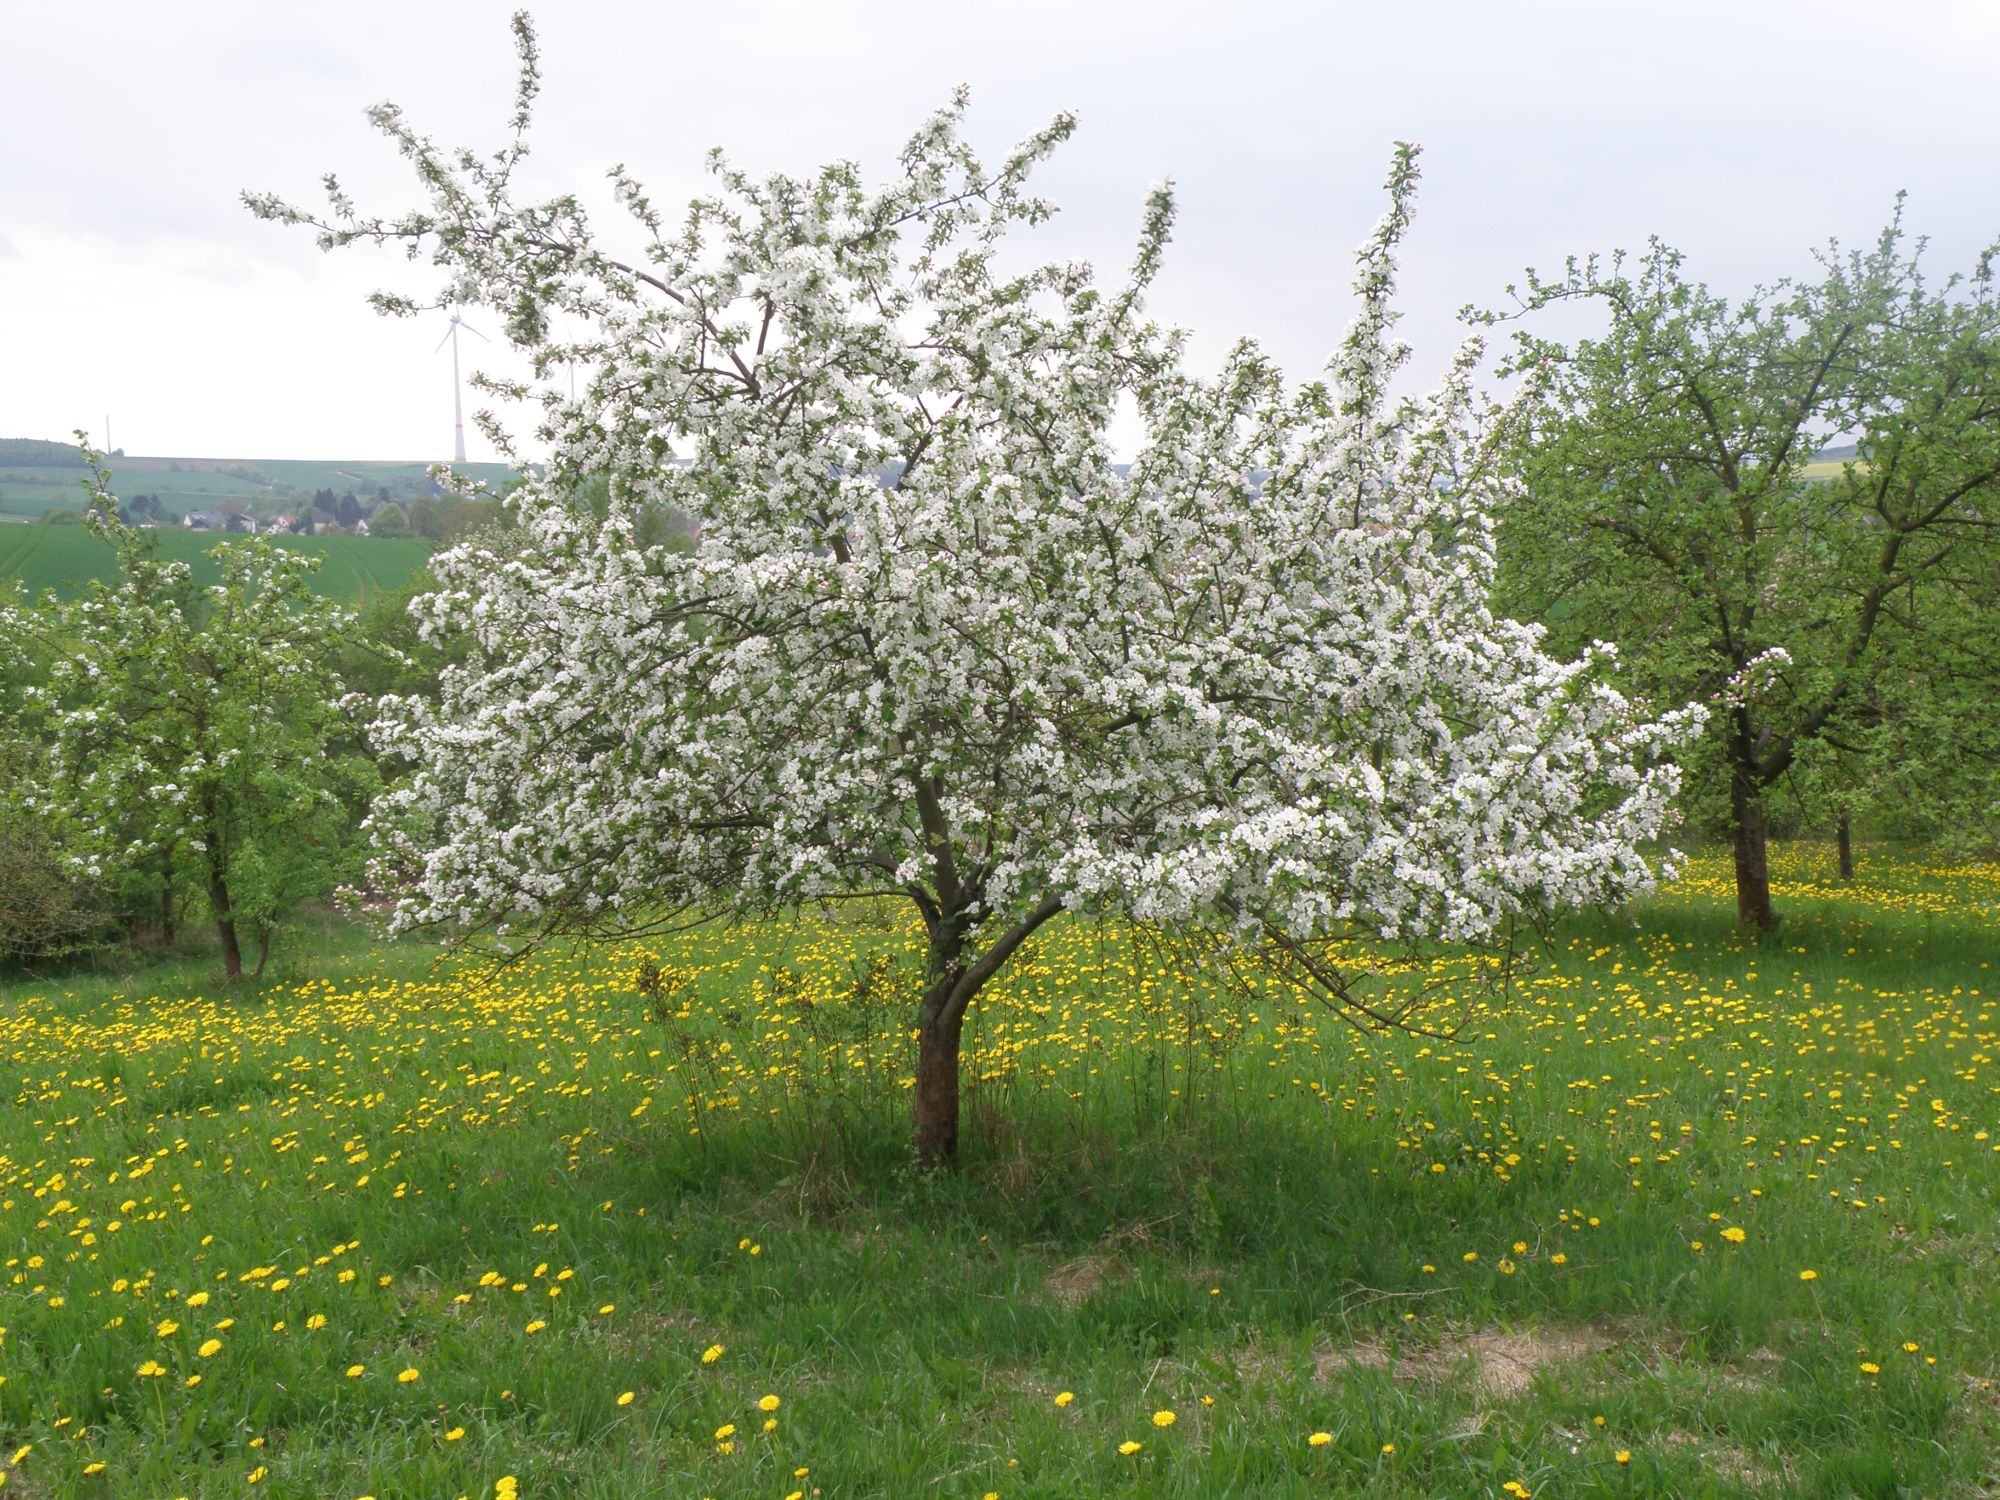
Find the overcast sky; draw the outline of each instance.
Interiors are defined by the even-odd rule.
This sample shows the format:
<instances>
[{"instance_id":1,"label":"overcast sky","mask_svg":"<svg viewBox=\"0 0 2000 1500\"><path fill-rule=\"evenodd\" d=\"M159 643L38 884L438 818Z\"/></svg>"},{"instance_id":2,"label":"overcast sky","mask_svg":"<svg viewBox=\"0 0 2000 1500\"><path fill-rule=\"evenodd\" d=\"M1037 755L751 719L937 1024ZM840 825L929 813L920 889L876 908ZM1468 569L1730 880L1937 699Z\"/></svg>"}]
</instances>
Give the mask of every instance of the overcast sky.
<instances>
[{"instance_id":1,"label":"overcast sky","mask_svg":"<svg viewBox=\"0 0 2000 1500\"><path fill-rule=\"evenodd\" d=\"M2000 231L2000 6L1981 0L1880 0L1384 4L1054 0L661 4L567 0L537 8L545 77L532 182L598 195L604 168L622 160L668 204L699 191L704 150L722 144L746 169L802 171L839 156L885 172L906 133L962 80L974 89L973 134L994 153L1059 109L1077 110L1081 128L1042 178L1064 213L1042 233L1050 251L1123 267L1149 183L1177 179L1182 217L1152 308L1195 332L1199 360L1249 333L1298 375L1315 370L1345 325L1351 250L1382 210L1380 185L1393 139L1423 143L1425 179L1404 275L1405 328L1426 374L1443 367L1465 302L1495 303L1523 268L1662 235L1688 251L1695 274L1728 291L1809 268L1812 245L1872 238L1901 187L1940 271L1965 267ZM449 457L452 393L442 323L379 319L362 301L372 287L429 293L429 273L382 251L317 252L307 234L253 221L237 200L246 187L312 200L321 173L336 170L366 209L416 203L404 165L361 119L365 105L390 98L441 142L499 144L513 85L506 0L291 5L0 1L7 118L0 130L0 436L62 437L82 425L136 454L394 459Z\"/></svg>"}]
</instances>

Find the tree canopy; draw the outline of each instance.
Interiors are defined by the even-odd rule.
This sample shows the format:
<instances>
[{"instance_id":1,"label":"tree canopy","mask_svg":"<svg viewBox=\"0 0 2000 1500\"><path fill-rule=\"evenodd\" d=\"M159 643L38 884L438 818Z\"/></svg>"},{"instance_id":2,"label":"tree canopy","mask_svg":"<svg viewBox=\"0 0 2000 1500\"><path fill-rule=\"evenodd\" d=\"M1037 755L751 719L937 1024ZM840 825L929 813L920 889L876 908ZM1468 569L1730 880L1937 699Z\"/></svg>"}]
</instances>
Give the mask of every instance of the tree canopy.
<instances>
[{"instance_id":1,"label":"tree canopy","mask_svg":"<svg viewBox=\"0 0 2000 1500\"><path fill-rule=\"evenodd\" d=\"M1993 765L1985 704L2000 686L2000 648L1989 597L2000 572L2000 308L1985 259L1971 276L1930 285L1897 217L1867 252L1824 251L1817 279L1779 282L1733 304L1686 275L1682 255L1656 239L1641 258L1572 261L1560 279L1531 278L1513 314L1526 319L1506 369L1530 376L1530 404L1513 446L1522 482L1507 493L1504 604L1552 625L1567 646L1604 636L1620 646L1633 683L1654 702L1700 700L1717 706L1690 787L1721 808L1735 838L1740 918L1758 928L1773 923L1764 849L1767 799L1808 770L1850 800L1893 785L1917 766ZM1601 335L1565 341L1540 335L1533 315L1564 301L1595 304L1607 320ZM1807 472L1820 446L1845 435L1857 448L1835 475Z\"/></svg>"}]
</instances>

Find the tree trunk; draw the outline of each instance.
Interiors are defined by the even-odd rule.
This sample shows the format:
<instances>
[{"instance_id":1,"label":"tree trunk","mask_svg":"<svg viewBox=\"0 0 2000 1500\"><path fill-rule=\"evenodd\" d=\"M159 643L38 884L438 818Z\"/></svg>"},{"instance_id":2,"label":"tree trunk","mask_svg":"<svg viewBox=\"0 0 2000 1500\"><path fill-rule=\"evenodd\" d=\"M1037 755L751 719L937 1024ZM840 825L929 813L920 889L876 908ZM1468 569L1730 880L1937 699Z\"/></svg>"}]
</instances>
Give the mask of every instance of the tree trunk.
<instances>
[{"instance_id":1,"label":"tree trunk","mask_svg":"<svg viewBox=\"0 0 2000 1500\"><path fill-rule=\"evenodd\" d=\"M963 957L966 922L962 910L940 902L944 908L930 923L930 949L927 961L927 987L920 1007L914 1105L915 1142L920 1165L931 1168L956 1165L959 1118L959 1052L965 1006L953 1004L954 993L964 976Z\"/></svg>"},{"instance_id":2,"label":"tree trunk","mask_svg":"<svg viewBox=\"0 0 2000 1500\"><path fill-rule=\"evenodd\" d=\"M919 1163L926 1167L948 1167L956 1164L958 1148L960 1079L960 1038L963 1017L927 1016L919 1027L915 1095L915 1133Z\"/></svg>"},{"instance_id":3,"label":"tree trunk","mask_svg":"<svg viewBox=\"0 0 2000 1500\"><path fill-rule=\"evenodd\" d=\"M966 962L965 941L978 892L953 885L958 897L953 903L922 904L930 936L927 988L920 1008L914 1106L916 1146L920 1163L927 1167L954 1166L959 1144L960 1048L964 1015L971 1000L1037 928L1065 909L1059 896L1047 896L971 962Z\"/></svg>"},{"instance_id":4,"label":"tree trunk","mask_svg":"<svg viewBox=\"0 0 2000 1500\"><path fill-rule=\"evenodd\" d=\"M220 873L211 872L208 885L224 960L226 977L233 980L241 978L243 973L242 956L227 887Z\"/></svg>"},{"instance_id":5,"label":"tree trunk","mask_svg":"<svg viewBox=\"0 0 2000 1500\"><path fill-rule=\"evenodd\" d=\"M1771 907L1765 818L1759 791L1740 768L1732 774L1732 805L1733 845L1739 924L1760 934L1772 931L1777 924Z\"/></svg>"},{"instance_id":6,"label":"tree trunk","mask_svg":"<svg viewBox=\"0 0 2000 1500\"><path fill-rule=\"evenodd\" d=\"M174 893L169 873L169 877L163 887L160 905L159 919L162 945L167 948L172 948L176 938L176 928L174 910Z\"/></svg>"},{"instance_id":7,"label":"tree trunk","mask_svg":"<svg viewBox=\"0 0 2000 1500\"><path fill-rule=\"evenodd\" d=\"M1851 882L1854 878L1854 867L1849 814L1843 808L1839 813L1837 827L1837 842L1839 877L1844 882Z\"/></svg>"},{"instance_id":8,"label":"tree trunk","mask_svg":"<svg viewBox=\"0 0 2000 1500\"><path fill-rule=\"evenodd\" d=\"M261 925L258 932L258 959L251 978L258 980L262 978L270 952L272 943L272 929L267 925Z\"/></svg>"}]
</instances>

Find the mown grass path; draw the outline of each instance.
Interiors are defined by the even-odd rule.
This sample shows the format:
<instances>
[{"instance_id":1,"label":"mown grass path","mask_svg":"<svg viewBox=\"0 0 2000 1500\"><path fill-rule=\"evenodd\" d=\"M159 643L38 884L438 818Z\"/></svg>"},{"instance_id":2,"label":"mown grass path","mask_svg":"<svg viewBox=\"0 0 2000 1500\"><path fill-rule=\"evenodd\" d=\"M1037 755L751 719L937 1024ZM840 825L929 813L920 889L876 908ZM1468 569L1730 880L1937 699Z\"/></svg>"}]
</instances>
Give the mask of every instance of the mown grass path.
<instances>
[{"instance_id":1,"label":"mown grass path","mask_svg":"<svg viewBox=\"0 0 2000 1500\"><path fill-rule=\"evenodd\" d=\"M182 971L121 983L7 984L0 1016L1 1467L34 1496L706 1496L1977 1495L1999 1483L2000 1029L1995 1002L2000 870L1871 856L1853 889L1832 885L1813 850L1781 859L1787 928L1761 949L1733 933L1720 862L1625 919L1574 922L1507 1001L1433 1011L1457 1036L1363 1038L1276 985L1247 996L1190 980L1158 945L1080 921L1055 925L978 1010L967 1163L954 1177L915 1174L905 1154L903 991L916 942L897 914L747 925L491 974L431 968L429 949L356 950L258 996L199 995Z\"/></svg>"}]
</instances>

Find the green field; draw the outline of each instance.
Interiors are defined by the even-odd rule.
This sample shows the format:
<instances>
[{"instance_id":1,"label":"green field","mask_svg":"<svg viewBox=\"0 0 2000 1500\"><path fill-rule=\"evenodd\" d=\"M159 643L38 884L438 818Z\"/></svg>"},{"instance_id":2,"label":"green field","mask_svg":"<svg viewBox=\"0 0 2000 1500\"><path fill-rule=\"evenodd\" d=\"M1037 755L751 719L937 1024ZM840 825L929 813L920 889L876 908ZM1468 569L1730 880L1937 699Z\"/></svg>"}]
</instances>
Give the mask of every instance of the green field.
<instances>
[{"instance_id":1,"label":"green field","mask_svg":"<svg viewBox=\"0 0 2000 1500\"><path fill-rule=\"evenodd\" d=\"M0 525L0 582L19 578L33 595L51 589L65 598L76 597L91 579L110 581L115 571L112 547L82 526ZM362 606L376 594L404 588L427 561L433 544L413 539L284 536L271 539L286 548L325 557L325 562L313 581L315 592ZM220 570L205 554L226 538L221 533L163 529L154 532L162 558L189 562L199 583L217 582Z\"/></svg>"},{"instance_id":2,"label":"green field","mask_svg":"<svg viewBox=\"0 0 2000 1500\"><path fill-rule=\"evenodd\" d=\"M1787 927L1760 949L1737 932L1723 859L1624 917L1572 921L1505 1000L1441 1002L1421 1014L1457 1035L1362 1037L1272 979L1230 992L1130 929L1065 918L1035 937L977 1006L968 1036L968 1156L958 1174L917 1173L907 1157L908 998L921 941L898 909L744 923L486 973L326 924L279 955L292 971L260 990L218 991L202 961L103 978L11 983L0 996L1 1458L19 1492L44 1497L806 1497L1853 1496L1991 1496L2000 1484L1999 869L1865 851L1856 886L1831 883L1829 850L1792 848L1774 860ZM1382 982L1462 977L1449 955Z\"/></svg>"}]
</instances>

